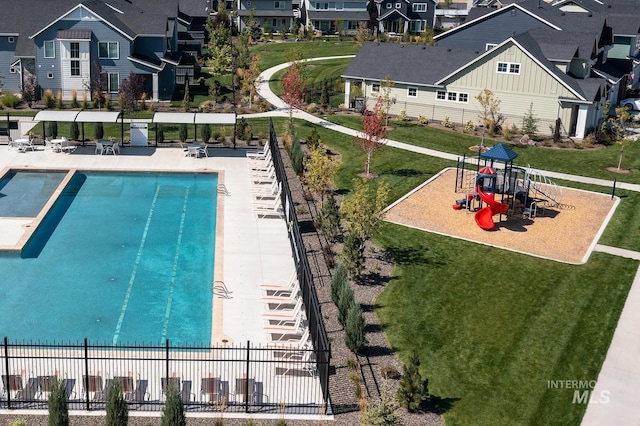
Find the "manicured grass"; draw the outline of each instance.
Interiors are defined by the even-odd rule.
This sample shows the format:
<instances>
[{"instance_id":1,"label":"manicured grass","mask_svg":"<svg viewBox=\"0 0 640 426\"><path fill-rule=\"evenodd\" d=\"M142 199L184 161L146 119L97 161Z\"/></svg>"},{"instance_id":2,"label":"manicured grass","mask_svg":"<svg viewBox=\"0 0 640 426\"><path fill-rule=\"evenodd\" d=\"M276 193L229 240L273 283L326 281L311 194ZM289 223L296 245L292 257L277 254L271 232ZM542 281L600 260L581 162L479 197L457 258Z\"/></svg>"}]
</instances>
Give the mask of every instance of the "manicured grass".
<instances>
[{"instance_id":1,"label":"manicured grass","mask_svg":"<svg viewBox=\"0 0 640 426\"><path fill-rule=\"evenodd\" d=\"M374 304L389 343L403 360L412 349L420 354L423 375L429 378L434 403L443 412L446 423L456 425L579 424L586 408L585 404L573 404L573 390L549 389L548 380L596 380L637 267L637 262L596 252L584 266L568 265L385 223L375 240L394 258L396 265L391 279ZM386 147L374 155L372 171L390 184L390 199L395 200L443 168L455 165L451 162ZM638 231L626 229L636 221L640 205L640 194L619 191L623 201L603 237L603 243L635 249L640 248ZM323 128L318 128L322 142L342 154L342 167L336 181L337 189L347 193L352 187L352 179L361 169L364 157L353 144L352 138ZM298 132L303 141L311 129L311 124L296 122ZM570 186L609 193L610 189L566 182ZM285 119L278 119L273 122L280 128Z\"/></svg>"},{"instance_id":2,"label":"manicured grass","mask_svg":"<svg viewBox=\"0 0 640 426\"><path fill-rule=\"evenodd\" d=\"M403 359L410 350L417 349L420 355L423 374L430 379L430 391L443 411L447 425L579 424L587 405L572 403L573 390L548 389L547 381L565 379L596 380L624 301L637 267L637 262L598 253L584 266L574 266L548 261L393 225L387 224L378 240L396 260L395 275L376 301L375 307L389 341Z\"/></svg>"},{"instance_id":3,"label":"manicured grass","mask_svg":"<svg viewBox=\"0 0 640 426\"><path fill-rule=\"evenodd\" d=\"M307 85L318 84L324 81L339 77L348 66L352 59L338 59L336 60L331 60L314 62L308 63L306 71L307 77L305 81ZM282 93L282 77L286 71L286 69L274 74L269 83L271 89L276 95L280 96ZM344 100L344 93L340 93L338 96L342 103Z\"/></svg>"},{"instance_id":4,"label":"manicured grass","mask_svg":"<svg viewBox=\"0 0 640 426\"><path fill-rule=\"evenodd\" d=\"M323 42L322 41L280 42L261 43L251 47L252 53L260 56L260 67L262 71L272 67L289 61L289 52L293 49L301 49L304 58L336 56L356 54L359 49L354 41L341 41L336 40Z\"/></svg>"}]
</instances>

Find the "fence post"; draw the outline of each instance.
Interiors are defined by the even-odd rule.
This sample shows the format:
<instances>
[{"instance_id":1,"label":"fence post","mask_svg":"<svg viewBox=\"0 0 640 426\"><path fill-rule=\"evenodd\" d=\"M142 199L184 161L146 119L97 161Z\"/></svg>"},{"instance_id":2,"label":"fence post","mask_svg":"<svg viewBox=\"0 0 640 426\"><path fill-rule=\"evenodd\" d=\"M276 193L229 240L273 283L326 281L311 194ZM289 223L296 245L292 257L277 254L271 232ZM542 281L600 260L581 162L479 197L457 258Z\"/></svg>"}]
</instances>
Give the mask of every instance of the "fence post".
<instances>
[{"instance_id":1,"label":"fence post","mask_svg":"<svg viewBox=\"0 0 640 426\"><path fill-rule=\"evenodd\" d=\"M617 178L614 178L612 190L611 200L612 199L615 197L615 192L616 188Z\"/></svg>"},{"instance_id":2,"label":"fence post","mask_svg":"<svg viewBox=\"0 0 640 426\"><path fill-rule=\"evenodd\" d=\"M246 366L246 370L245 379L246 377L245 386L245 412L248 413L249 411L249 398L250 392L249 388L250 358L250 342L251 341L247 340L247 345ZM251 389L251 395L253 395L253 389Z\"/></svg>"},{"instance_id":3,"label":"fence post","mask_svg":"<svg viewBox=\"0 0 640 426\"><path fill-rule=\"evenodd\" d=\"M168 387L169 385L169 359L170 343L168 338L166 341L166 348L165 352L166 356L165 375L166 379L166 385L164 386ZM167 390L166 388L165 391Z\"/></svg>"},{"instance_id":4,"label":"fence post","mask_svg":"<svg viewBox=\"0 0 640 426\"><path fill-rule=\"evenodd\" d=\"M4 342L5 364L5 370L6 380L5 382L6 386L8 409L11 409L11 382L9 376L9 359L8 344L8 340L7 336L4 336ZM7 117L9 115L7 112Z\"/></svg>"},{"instance_id":5,"label":"fence post","mask_svg":"<svg viewBox=\"0 0 640 426\"><path fill-rule=\"evenodd\" d=\"M88 411L90 410L89 389L89 376L88 353L88 340L85 336L84 341L84 358L85 368L84 387L86 395L85 394L86 400L86 410Z\"/></svg>"}]
</instances>

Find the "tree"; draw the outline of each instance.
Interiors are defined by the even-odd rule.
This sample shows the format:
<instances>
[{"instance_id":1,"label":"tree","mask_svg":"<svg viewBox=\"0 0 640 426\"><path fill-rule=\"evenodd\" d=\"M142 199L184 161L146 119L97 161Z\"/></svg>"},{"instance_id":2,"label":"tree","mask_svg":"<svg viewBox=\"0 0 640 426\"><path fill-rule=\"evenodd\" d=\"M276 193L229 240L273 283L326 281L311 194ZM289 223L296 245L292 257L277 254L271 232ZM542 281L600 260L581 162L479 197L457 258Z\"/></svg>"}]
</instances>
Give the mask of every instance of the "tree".
<instances>
[{"instance_id":1,"label":"tree","mask_svg":"<svg viewBox=\"0 0 640 426\"><path fill-rule=\"evenodd\" d=\"M221 85L217 79L213 79L213 80L209 87L209 94L213 102L213 105L216 106L217 104L217 99L221 89Z\"/></svg>"},{"instance_id":2,"label":"tree","mask_svg":"<svg viewBox=\"0 0 640 426\"><path fill-rule=\"evenodd\" d=\"M366 160L364 166L364 172L367 177L370 177L370 166L373 153L382 148L385 144L384 137L387 132L383 123L385 119L385 115L382 109L382 97L379 96L374 107L373 111L365 110L362 119L364 132L357 132L357 140L360 150L366 154Z\"/></svg>"},{"instance_id":3,"label":"tree","mask_svg":"<svg viewBox=\"0 0 640 426\"><path fill-rule=\"evenodd\" d=\"M479 116L480 124L487 128L489 135L493 135L500 130L505 117L500 113L500 105L501 101L497 98L495 96L491 90L485 88L483 91L478 94L475 98L480 104L481 108Z\"/></svg>"},{"instance_id":4,"label":"tree","mask_svg":"<svg viewBox=\"0 0 640 426\"><path fill-rule=\"evenodd\" d=\"M252 101L255 96L257 90L257 86L263 81L260 77L260 70L259 65L260 57L256 55L251 57L251 63L248 69L245 69L242 81L242 86L243 92L249 95L249 108L253 107L252 106Z\"/></svg>"},{"instance_id":5,"label":"tree","mask_svg":"<svg viewBox=\"0 0 640 426\"><path fill-rule=\"evenodd\" d=\"M388 126L388 118L390 109L396 102L396 97L391 95L392 89L395 85L395 82L392 81L390 76L388 73L385 78L384 82L381 82L382 100L383 105L385 110L385 127Z\"/></svg>"},{"instance_id":6,"label":"tree","mask_svg":"<svg viewBox=\"0 0 640 426\"><path fill-rule=\"evenodd\" d=\"M236 40L233 44L233 56L235 60L235 68L248 69L251 63L252 54L250 50L249 43L251 37L247 31L245 31L238 35Z\"/></svg>"},{"instance_id":7,"label":"tree","mask_svg":"<svg viewBox=\"0 0 640 426\"><path fill-rule=\"evenodd\" d=\"M615 108L616 118L612 123L612 127L614 134L616 144L620 146L620 153L617 167L617 171L620 172L624 150L624 149L632 140L625 137L627 123L633 118L627 106Z\"/></svg>"},{"instance_id":8,"label":"tree","mask_svg":"<svg viewBox=\"0 0 640 426\"><path fill-rule=\"evenodd\" d=\"M320 143L317 147L311 150L309 157L304 160L304 179L311 192L320 195L322 201L324 201L324 194L331 188L334 179L339 169L340 165L339 161L333 159L326 155L326 150Z\"/></svg>"},{"instance_id":9,"label":"tree","mask_svg":"<svg viewBox=\"0 0 640 426\"><path fill-rule=\"evenodd\" d=\"M94 129L94 138L97 140L102 139L104 135L104 131L103 124L102 122L99 122L95 124Z\"/></svg>"},{"instance_id":10,"label":"tree","mask_svg":"<svg viewBox=\"0 0 640 426\"><path fill-rule=\"evenodd\" d=\"M53 376L50 386L50 394L48 400L48 409L49 415L48 422L49 426L69 426L69 420L68 405L66 395L66 387L62 384L64 383Z\"/></svg>"},{"instance_id":11,"label":"tree","mask_svg":"<svg viewBox=\"0 0 640 426\"><path fill-rule=\"evenodd\" d=\"M316 220L319 224L321 232L328 240L333 241L337 238L340 230L340 212L334 195L331 192L323 204Z\"/></svg>"},{"instance_id":12,"label":"tree","mask_svg":"<svg viewBox=\"0 0 640 426\"><path fill-rule=\"evenodd\" d=\"M533 102L530 105L529 111L524 115L522 129L522 133L532 137L536 135L537 129L537 124L538 120L533 113Z\"/></svg>"},{"instance_id":13,"label":"tree","mask_svg":"<svg viewBox=\"0 0 640 426\"><path fill-rule=\"evenodd\" d=\"M125 109L130 112L136 111L138 106L138 100L141 98L144 91L144 78L142 75L131 72L128 77L121 82L119 93L123 101Z\"/></svg>"},{"instance_id":14,"label":"tree","mask_svg":"<svg viewBox=\"0 0 640 426\"><path fill-rule=\"evenodd\" d=\"M334 22L335 30L338 37L340 41L344 35L344 21L340 18L336 18Z\"/></svg>"},{"instance_id":15,"label":"tree","mask_svg":"<svg viewBox=\"0 0 640 426\"><path fill-rule=\"evenodd\" d=\"M156 138L156 142L159 143L163 143L164 141L164 128L162 124L163 123L157 123L156 126L157 126L157 130L156 134L157 134Z\"/></svg>"},{"instance_id":16,"label":"tree","mask_svg":"<svg viewBox=\"0 0 640 426\"><path fill-rule=\"evenodd\" d=\"M329 87L328 80L324 79L322 83L322 87L320 100L320 104L323 106L327 106L329 103Z\"/></svg>"},{"instance_id":17,"label":"tree","mask_svg":"<svg viewBox=\"0 0 640 426\"><path fill-rule=\"evenodd\" d=\"M298 135L295 132L292 136L292 142L290 151L290 155L292 166L297 175L302 175L304 171L304 157Z\"/></svg>"},{"instance_id":18,"label":"tree","mask_svg":"<svg viewBox=\"0 0 640 426\"><path fill-rule=\"evenodd\" d=\"M359 304L353 303L349 308L347 314L345 328L345 344L354 353L359 354L364 346L367 344L366 334L365 330L366 326L363 316L362 309Z\"/></svg>"},{"instance_id":19,"label":"tree","mask_svg":"<svg viewBox=\"0 0 640 426\"><path fill-rule=\"evenodd\" d=\"M349 285L348 278L348 272L346 268L342 263L338 263L334 271L333 275L331 279L330 290L332 300L337 307L340 302L340 296L342 292L342 288Z\"/></svg>"},{"instance_id":20,"label":"tree","mask_svg":"<svg viewBox=\"0 0 640 426\"><path fill-rule=\"evenodd\" d=\"M363 44L367 41L371 39L371 31L365 26L367 25L362 22L360 22L356 31L355 37L356 45L361 48Z\"/></svg>"},{"instance_id":21,"label":"tree","mask_svg":"<svg viewBox=\"0 0 640 426\"><path fill-rule=\"evenodd\" d=\"M33 103L37 100L38 96L39 88L35 76L32 74L28 74L22 86L21 94L23 99L27 104L30 109ZM1 90L1 83L0 88Z\"/></svg>"},{"instance_id":22,"label":"tree","mask_svg":"<svg viewBox=\"0 0 640 426\"><path fill-rule=\"evenodd\" d=\"M422 378L419 370L420 366L420 360L417 352L414 349L410 354L407 364L403 364L403 374L399 386L397 394L398 399L401 405L411 411L419 409L422 404L429 396L428 387L428 380Z\"/></svg>"},{"instance_id":23,"label":"tree","mask_svg":"<svg viewBox=\"0 0 640 426\"><path fill-rule=\"evenodd\" d=\"M218 13L207 20L207 28L209 36L208 47L209 58L206 65L211 68L212 73L214 77L219 77L224 74L230 69L232 61L231 38L229 29L230 27L229 17L225 7L225 2L219 2Z\"/></svg>"},{"instance_id":24,"label":"tree","mask_svg":"<svg viewBox=\"0 0 640 426\"><path fill-rule=\"evenodd\" d=\"M190 102L191 104L189 89L189 83L188 76L185 80L184 97L183 95L182 107L185 112L188 112L190 108Z\"/></svg>"},{"instance_id":25,"label":"tree","mask_svg":"<svg viewBox=\"0 0 640 426\"><path fill-rule=\"evenodd\" d=\"M301 73L298 67L298 63L294 61L282 77L283 100L289 105L289 119L292 123L293 112L293 108L299 108L302 106L304 97L304 81Z\"/></svg>"},{"instance_id":26,"label":"tree","mask_svg":"<svg viewBox=\"0 0 640 426\"><path fill-rule=\"evenodd\" d=\"M128 411L123 395L122 384L120 380L111 380L108 390L106 405L106 413L105 426L126 426L128 421Z\"/></svg>"},{"instance_id":27,"label":"tree","mask_svg":"<svg viewBox=\"0 0 640 426\"><path fill-rule=\"evenodd\" d=\"M352 305L356 303L355 298L354 292L349 282L347 284L341 287L339 296L338 309L338 319L341 325L345 326L349 310Z\"/></svg>"},{"instance_id":28,"label":"tree","mask_svg":"<svg viewBox=\"0 0 640 426\"><path fill-rule=\"evenodd\" d=\"M161 426L186 426L186 416L185 418L183 403L177 385L171 382L167 390L165 404L162 411L161 422Z\"/></svg>"},{"instance_id":29,"label":"tree","mask_svg":"<svg viewBox=\"0 0 640 426\"><path fill-rule=\"evenodd\" d=\"M348 233L344 239L342 252L340 257L346 268L351 279L357 282L362 276L365 265L365 240L355 234Z\"/></svg>"},{"instance_id":30,"label":"tree","mask_svg":"<svg viewBox=\"0 0 640 426\"><path fill-rule=\"evenodd\" d=\"M361 426L395 426L401 424L401 418L397 411L399 405L393 396L387 379L383 379L380 398L369 399L361 412Z\"/></svg>"},{"instance_id":31,"label":"tree","mask_svg":"<svg viewBox=\"0 0 640 426\"><path fill-rule=\"evenodd\" d=\"M259 22L255 17L255 11L257 10L253 7L249 9L249 14L246 21L246 30L250 36L250 37L253 42L257 42L262 36L263 31L260 26Z\"/></svg>"},{"instance_id":32,"label":"tree","mask_svg":"<svg viewBox=\"0 0 640 426\"><path fill-rule=\"evenodd\" d=\"M317 148L320 144L320 136L317 129L317 126L313 126L311 132L307 138L306 143L309 150L312 151Z\"/></svg>"}]
</instances>

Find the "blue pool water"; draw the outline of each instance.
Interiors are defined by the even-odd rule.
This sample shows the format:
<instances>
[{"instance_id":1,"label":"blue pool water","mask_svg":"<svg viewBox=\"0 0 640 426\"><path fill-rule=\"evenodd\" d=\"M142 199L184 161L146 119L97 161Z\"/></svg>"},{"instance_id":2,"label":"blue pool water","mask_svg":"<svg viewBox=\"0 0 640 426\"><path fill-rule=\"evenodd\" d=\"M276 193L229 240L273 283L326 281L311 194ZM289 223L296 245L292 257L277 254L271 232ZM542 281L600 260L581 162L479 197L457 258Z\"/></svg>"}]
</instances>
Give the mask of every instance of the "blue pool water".
<instances>
[{"instance_id":1,"label":"blue pool water","mask_svg":"<svg viewBox=\"0 0 640 426\"><path fill-rule=\"evenodd\" d=\"M120 343L162 343L167 339L176 344L209 344L211 331L213 264L215 240L216 195L217 174L98 173L77 172L65 190L23 251L23 256L7 255L0 256L0 290L3 296L0 305L0 336L7 336L11 339L33 341L76 341L86 337L93 342Z\"/></svg>"}]
</instances>

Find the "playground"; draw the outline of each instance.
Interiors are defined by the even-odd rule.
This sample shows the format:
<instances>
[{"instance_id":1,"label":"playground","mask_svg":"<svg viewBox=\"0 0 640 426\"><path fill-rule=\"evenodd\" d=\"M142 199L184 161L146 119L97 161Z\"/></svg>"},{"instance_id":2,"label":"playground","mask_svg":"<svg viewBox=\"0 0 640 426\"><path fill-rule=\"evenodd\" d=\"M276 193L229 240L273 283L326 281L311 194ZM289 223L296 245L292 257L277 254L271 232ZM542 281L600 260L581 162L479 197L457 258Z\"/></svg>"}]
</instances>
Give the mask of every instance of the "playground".
<instances>
[{"instance_id":1,"label":"playground","mask_svg":"<svg viewBox=\"0 0 640 426\"><path fill-rule=\"evenodd\" d=\"M414 228L535 256L573 264L585 264L619 201L611 195L563 187L553 186L554 195L550 195L550 199L542 200L544 196L527 186L525 203L518 209L516 196L507 201L496 187L497 177L492 177L490 169L465 170L465 176L461 178L460 169L450 168L442 171L390 206L387 211L385 220L394 223ZM532 204L531 200L537 200L537 204Z\"/></svg>"}]
</instances>

